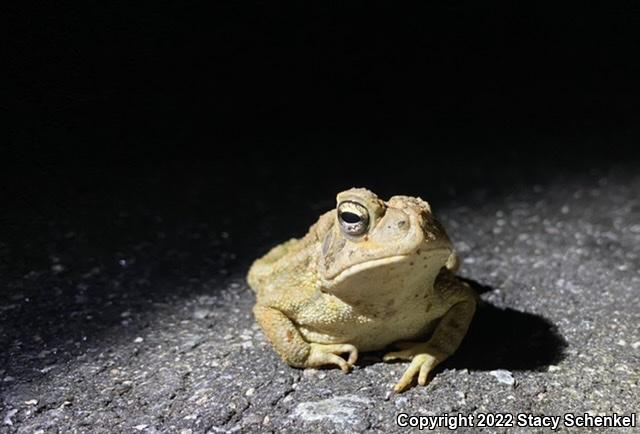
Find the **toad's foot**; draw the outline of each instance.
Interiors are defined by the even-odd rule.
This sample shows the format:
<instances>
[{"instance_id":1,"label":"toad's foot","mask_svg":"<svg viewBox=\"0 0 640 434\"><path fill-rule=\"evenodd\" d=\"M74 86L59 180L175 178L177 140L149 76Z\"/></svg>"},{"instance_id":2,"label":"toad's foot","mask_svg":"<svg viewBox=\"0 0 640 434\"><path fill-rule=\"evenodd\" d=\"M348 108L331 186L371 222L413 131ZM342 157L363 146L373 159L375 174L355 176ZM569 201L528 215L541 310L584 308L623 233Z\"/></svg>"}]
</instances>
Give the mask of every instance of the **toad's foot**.
<instances>
[{"instance_id":1,"label":"toad's foot","mask_svg":"<svg viewBox=\"0 0 640 434\"><path fill-rule=\"evenodd\" d=\"M310 352L306 361L305 366L306 367L314 368L326 365L338 365L342 371L347 372L356 363L358 356L358 351L356 347L350 344L322 344L310 343ZM348 353L349 357L346 361L338 354Z\"/></svg>"},{"instance_id":2,"label":"toad's foot","mask_svg":"<svg viewBox=\"0 0 640 434\"><path fill-rule=\"evenodd\" d=\"M411 360L411 364L394 388L394 391L399 392L406 390L412 382L417 373L419 385L425 385L430 371L438 364L454 353L459 346L469 326L475 310L475 298L470 293L467 298L451 307L440 321L429 341L425 343L413 342L401 342L396 345L402 350L385 354L384 361L397 360ZM472 290L467 286L462 284L456 279L450 276L449 280L440 285L458 286L467 293Z\"/></svg>"},{"instance_id":3,"label":"toad's foot","mask_svg":"<svg viewBox=\"0 0 640 434\"><path fill-rule=\"evenodd\" d=\"M352 344L320 344L307 342L293 323L283 312L271 307L258 304L253 308L256 318L262 327L267 337L272 343L282 358L292 366L303 368L314 368L326 365L337 365L346 373L355 363L358 356L358 349ZM347 361L339 356L344 353L349 353Z\"/></svg>"},{"instance_id":4,"label":"toad's foot","mask_svg":"<svg viewBox=\"0 0 640 434\"><path fill-rule=\"evenodd\" d=\"M386 353L383 359L386 362L396 360L410 360L411 364L399 381L394 387L394 392L401 392L410 387L415 376L418 375L418 384L422 385L426 384L428 375L433 368L439 363L446 358L446 355L442 354L427 343L421 342L400 342L395 345L403 350Z\"/></svg>"}]
</instances>

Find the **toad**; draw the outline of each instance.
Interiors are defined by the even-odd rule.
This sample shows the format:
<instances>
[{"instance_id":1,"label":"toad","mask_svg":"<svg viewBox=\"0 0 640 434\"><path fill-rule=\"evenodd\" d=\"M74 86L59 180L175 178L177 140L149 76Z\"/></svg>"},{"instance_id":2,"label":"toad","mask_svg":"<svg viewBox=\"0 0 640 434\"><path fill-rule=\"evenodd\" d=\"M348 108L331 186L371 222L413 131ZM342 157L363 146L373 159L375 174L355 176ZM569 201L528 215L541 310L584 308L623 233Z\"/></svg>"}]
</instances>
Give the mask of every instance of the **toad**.
<instances>
[{"instance_id":1,"label":"toad","mask_svg":"<svg viewBox=\"0 0 640 434\"><path fill-rule=\"evenodd\" d=\"M416 376L418 384L425 385L430 372L457 349L466 333L476 308L476 294L470 287L454 275L458 265L458 259L444 228L435 218L428 203L418 197L394 196L385 202L370 191L362 188L354 188L338 194L336 208L323 214L304 237L284 242L253 263L248 274L248 282L258 298L253 312L264 333L282 359L293 367L310 368L334 365L346 372L356 363L359 352L384 350L391 346L394 350L384 354L383 361L404 360L411 362L393 389L398 393L411 386Z\"/></svg>"}]
</instances>

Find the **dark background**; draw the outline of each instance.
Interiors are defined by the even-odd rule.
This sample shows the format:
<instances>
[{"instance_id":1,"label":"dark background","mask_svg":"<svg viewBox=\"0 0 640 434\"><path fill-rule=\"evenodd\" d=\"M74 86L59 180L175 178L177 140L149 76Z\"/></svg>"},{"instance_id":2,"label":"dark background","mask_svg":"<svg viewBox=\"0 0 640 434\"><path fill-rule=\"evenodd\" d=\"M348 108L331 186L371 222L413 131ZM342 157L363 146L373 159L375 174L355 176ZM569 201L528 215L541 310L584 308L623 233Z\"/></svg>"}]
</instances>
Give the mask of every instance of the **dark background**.
<instances>
[{"instance_id":1,"label":"dark background","mask_svg":"<svg viewBox=\"0 0 640 434\"><path fill-rule=\"evenodd\" d=\"M99 232L101 240L86 247L114 254L122 231L113 221L118 212L155 214L168 218L207 221L218 231L234 232L234 247L252 257L258 247L304 230L320 210L330 207L336 191L356 185L369 187L384 196L401 193L422 195L438 205L450 197L483 189L485 195L498 195L524 185L547 182L559 173L584 173L613 164L634 165L637 158L639 101L638 34L640 11L631 2L606 8L585 4L563 11L555 3L447 2L411 7L375 2L311 5L217 3L205 7L183 2L172 5L115 3L68 6L42 4L34 8L5 10L8 23L3 68L9 78L3 82L6 144L2 145L4 245L26 252L12 257L10 271L27 272L31 262L48 260L36 240L50 240L50 221L68 221ZM127 226L147 227L146 216ZM255 221L269 219L270 234Z\"/></svg>"}]
</instances>

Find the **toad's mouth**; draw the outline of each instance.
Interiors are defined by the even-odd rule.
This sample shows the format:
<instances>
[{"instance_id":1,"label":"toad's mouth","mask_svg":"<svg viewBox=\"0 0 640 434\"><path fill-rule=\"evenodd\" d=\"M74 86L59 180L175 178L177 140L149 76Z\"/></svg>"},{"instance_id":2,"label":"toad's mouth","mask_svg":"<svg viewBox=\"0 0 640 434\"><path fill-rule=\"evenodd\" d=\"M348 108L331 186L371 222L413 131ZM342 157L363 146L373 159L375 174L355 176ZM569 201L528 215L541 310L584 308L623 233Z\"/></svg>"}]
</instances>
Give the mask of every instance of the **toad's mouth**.
<instances>
[{"instance_id":1,"label":"toad's mouth","mask_svg":"<svg viewBox=\"0 0 640 434\"><path fill-rule=\"evenodd\" d=\"M341 280L349 275L351 275L367 269L375 268L381 266L400 262L404 259L409 257L409 254L405 254L401 255L394 255L386 257L363 261L349 266L325 277L329 280Z\"/></svg>"},{"instance_id":2,"label":"toad's mouth","mask_svg":"<svg viewBox=\"0 0 640 434\"><path fill-rule=\"evenodd\" d=\"M325 280L331 282L340 281L352 275L354 275L363 271L400 263L405 262L412 264L417 261L425 261L439 252L447 251L447 256L451 249L443 247L436 247L431 249L422 249L404 254L394 255L358 262L340 270L337 270L333 273L325 276Z\"/></svg>"}]
</instances>

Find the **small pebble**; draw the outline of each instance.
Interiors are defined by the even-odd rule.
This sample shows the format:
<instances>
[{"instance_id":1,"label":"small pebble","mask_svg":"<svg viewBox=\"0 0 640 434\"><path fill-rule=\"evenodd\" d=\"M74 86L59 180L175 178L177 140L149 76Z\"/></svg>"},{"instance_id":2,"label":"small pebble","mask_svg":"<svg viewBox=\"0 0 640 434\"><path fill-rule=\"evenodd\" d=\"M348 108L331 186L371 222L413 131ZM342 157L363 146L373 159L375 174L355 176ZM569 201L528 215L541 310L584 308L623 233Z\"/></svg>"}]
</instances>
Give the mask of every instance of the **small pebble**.
<instances>
[{"instance_id":1,"label":"small pebble","mask_svg":"<svg viewBox=\"0 0 640 434\"><path fill-rule=\"evenodd\" d=\"M12 418L18 411L17 409L10 409L12 410L8 410L3 419L3 423L4 425L13 426L13 421L11 420Z\"/></svg>"},{"instance_id":2,"label":"small pebble","mask_svg":"<svg viewBox=\"0 0 640 434\"><path fill-rule=\"evenodd\" d=\"M515 380L510 371L504 370L493 370L495 371L490 371L490 374L496 378L500 383L512 386L515 385Z\"/></svg>"},{"instance_id":3,"label":"small pebble","mask_svg":"<svg viewBox=\"0 0 640 434\"><path fill-rule=\"evenodd\" d=\"M64 271L65 269L65 267L61 264L55 264L51 266L51 270L55 273L60 273Z\"/></svg>"}]
</instances>

